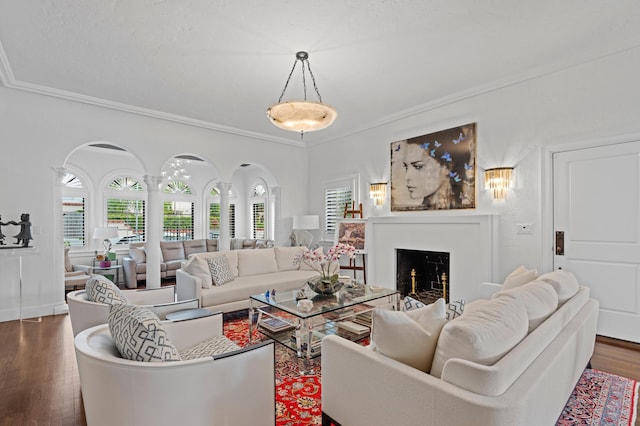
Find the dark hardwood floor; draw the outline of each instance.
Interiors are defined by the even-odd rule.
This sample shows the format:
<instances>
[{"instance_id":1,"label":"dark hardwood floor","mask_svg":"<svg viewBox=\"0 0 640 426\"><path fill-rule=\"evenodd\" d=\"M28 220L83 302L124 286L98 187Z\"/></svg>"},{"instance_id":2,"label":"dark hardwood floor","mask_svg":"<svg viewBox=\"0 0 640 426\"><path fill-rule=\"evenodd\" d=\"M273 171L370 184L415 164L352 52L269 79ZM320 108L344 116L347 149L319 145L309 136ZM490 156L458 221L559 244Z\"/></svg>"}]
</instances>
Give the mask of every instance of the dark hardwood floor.
<instances>
[{"instance_id":1,"label":"dark hardwood floor","mask_svg":"<svg viewBox=\"0 0 640 426\"><path fill-rule=\"evenodd\" d=\"M74 351L71 324L68 315L45 316L40 323L13 321L0 323L0 425L14 426L19 425L85 425L79 380ZM596 369L640 380L640 345L602 337L598 337L591 367ZM636 421L636 426L640 426L640 421Z\"/></svg>"}]
</instances>

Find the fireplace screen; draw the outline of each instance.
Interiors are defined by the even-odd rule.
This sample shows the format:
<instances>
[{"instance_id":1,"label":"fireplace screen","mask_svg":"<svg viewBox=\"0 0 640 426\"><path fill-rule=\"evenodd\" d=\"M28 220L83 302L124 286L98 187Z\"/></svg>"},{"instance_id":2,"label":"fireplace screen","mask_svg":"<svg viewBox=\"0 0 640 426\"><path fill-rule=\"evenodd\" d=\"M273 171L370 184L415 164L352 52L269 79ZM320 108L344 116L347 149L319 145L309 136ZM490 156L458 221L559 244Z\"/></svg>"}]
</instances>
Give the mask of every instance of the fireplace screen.
<instances>
[{"instance_id":1,"label":"fireplace screen","mask_svg":"<svg viewBox=\"0 0 640 426\"><path fill-rule=\"evenodd\" d=\"M419 300L425 304L432 303L438 299L443 297L448 304L449 300L450 277L449 272L449 253L444 252L404 249L396 249L396 287L400 292L403 297L408 295Z\"/></svg>"}]
</instances>

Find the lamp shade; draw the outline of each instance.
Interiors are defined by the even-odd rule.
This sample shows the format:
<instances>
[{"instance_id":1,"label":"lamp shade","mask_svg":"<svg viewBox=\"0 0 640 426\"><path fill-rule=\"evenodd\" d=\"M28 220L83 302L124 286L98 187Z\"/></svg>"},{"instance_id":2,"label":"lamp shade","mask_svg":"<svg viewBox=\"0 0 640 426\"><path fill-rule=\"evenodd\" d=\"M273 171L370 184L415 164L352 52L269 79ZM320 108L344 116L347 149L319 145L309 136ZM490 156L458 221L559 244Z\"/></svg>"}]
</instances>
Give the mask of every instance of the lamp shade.
<instances>
[{"instance_id":1,"label":"lamp shade","mask_svg":"<svg viewBox=\"0 0 640 426\"><path fill-rule=\"evenodd\" d=\"M99 227L94 229L93 238L93 239L110 240L108 239L114 238L118 238L118 231L116 227Z\"/></svg>"},{"instance_id":2,"label":"lamp shade","mask_svg":"<svg viewBox=\"0 0 640 426\"><path fill-rule=\"evenodd\" d=\"M293 224L292 228L295 230L304 230L319 229L319 215L305 215L301 216L293 216Z\"/></svg>"}]
</instances>

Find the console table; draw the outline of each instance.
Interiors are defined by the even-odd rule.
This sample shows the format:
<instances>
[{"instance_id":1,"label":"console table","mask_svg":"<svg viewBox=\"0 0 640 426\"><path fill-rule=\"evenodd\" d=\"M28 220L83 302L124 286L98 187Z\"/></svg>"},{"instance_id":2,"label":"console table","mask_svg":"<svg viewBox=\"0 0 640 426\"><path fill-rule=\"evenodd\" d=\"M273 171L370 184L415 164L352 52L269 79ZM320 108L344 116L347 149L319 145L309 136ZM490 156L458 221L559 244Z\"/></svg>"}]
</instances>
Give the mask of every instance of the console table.
<instances>
[{"instance_id":1,"label":"console table","mask_svg":"<svg viewBox=\"0 0 640 426\"><path fill-rule=\"evenodd\" d=\"M35 247L22 247L0 246L0 256L4 256L16 258L18 259L18 271L19 293L19 317L20 321L29 322L41 322L42 318L39 316L34 319L24 319L22 309L23 311L23 256L29 256L36 255L37 251Z\"/></svg>"}]
</instances>

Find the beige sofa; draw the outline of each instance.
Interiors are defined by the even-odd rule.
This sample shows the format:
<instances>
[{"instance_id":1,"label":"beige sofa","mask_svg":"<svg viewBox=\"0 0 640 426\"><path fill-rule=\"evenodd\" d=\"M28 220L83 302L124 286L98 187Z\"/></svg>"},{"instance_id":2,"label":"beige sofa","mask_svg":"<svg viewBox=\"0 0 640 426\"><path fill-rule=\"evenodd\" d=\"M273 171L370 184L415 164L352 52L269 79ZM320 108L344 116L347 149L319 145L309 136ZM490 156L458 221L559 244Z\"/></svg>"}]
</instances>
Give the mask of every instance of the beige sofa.
<instances>
[{"instance_id":1,"label":"beige sofa","mask_svg":"<svg viewBox=\"0 0 640 426\"><path fill-rule=\"evenodd\" d=\"M277 292L293 291L302 288L307 280L319 274L305 264L299 265L294 263L295 256L302 252L303 247L272 247L260 250L232 250L215 253L202 253L191 255L188 261L184 262L181 269L176 271L176 282L177 300L199 299L202 307L215 311L229 312L248 308L250 296L273 290ZM222 285L214 285L207 258L212 258L217 256L225 256L233 275L232 281Z\"/></svg>"},{"instance_id":2,"label":"beige sofa","mask_svg":"<svg viewBox=\"0 0 640 426\"><path fill-rule=\"evenodd\" d=\"M445 323L439 335L430 372L423 372L373 350L337 336L329 336L322 340L322 406L324 419L344 425L481 425L493 426L508 425L554 425L593 352L598 314L598 302L589 297L589 289L574 283L574 291L558 285L558 306L545 320L532 306L537 304L526 298L511 298L502 291L491 299L471 302L461 316ZM456 355L470 341L488 351L512 338L506 333L493 340L477 330L484 321L477 319L484 311L500 304L520 314L518 320L507 315L493 325L498 333L518 327L522 336L514 336L517 343L489 362L474 360L475 353ZM565 280L546 274L539 278L548 283ZM503 286L493 284L494 291ZM523 314L528 323L522 325ZM493 313L499 317L502 313L498 310ZM537 322L530 321L537 315Z\"/></svg>"},{"instance_id":3,"label":"beige sofa","mask_svg":"<svg viewBox=\"0 0 640 426\"><path fill-rule=\"evenodd\" d=\"M172 241L161 241L160 246L162 258L161 265L161 278L171 278L176 276L176 270L180 268L182 262L186 260L193 253L218 252L218 239L196 239L194 240ZM137 288L138 282L146 280L146 253L144 247L144 243L132 243L129 248L129 255L123 258L124 277L126 288ZM238 249L261 248L272 246L273 242L269 240L238 238L231 239L231 249Z\"/></svg>"}]
</instances>

